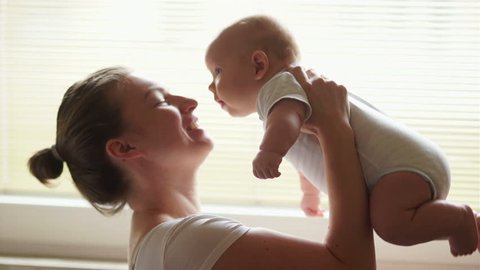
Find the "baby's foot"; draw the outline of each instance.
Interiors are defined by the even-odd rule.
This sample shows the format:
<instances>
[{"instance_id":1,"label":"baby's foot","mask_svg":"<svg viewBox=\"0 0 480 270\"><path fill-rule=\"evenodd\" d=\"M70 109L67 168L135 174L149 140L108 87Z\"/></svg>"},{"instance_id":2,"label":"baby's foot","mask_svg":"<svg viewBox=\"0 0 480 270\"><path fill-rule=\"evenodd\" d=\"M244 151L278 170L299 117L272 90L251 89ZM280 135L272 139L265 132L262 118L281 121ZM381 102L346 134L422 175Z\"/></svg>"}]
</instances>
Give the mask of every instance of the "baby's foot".
<instances>
[{"instance_id":1,"label":"baby's foot","mask_svg":"<svg viewBox=\"0 0 480 270\"><path fill-rule=\"evenodd\" d=\"M463 220L460 224L456 234L452 235L449 239L451 253L455 256L467 255L473 253L475 250L480 248L479 243L478 229L478 225L480 221L480 218L474 214L472 210L469 206L465 205L463 208L464 213Z\"/></svg>"}]
</instances>

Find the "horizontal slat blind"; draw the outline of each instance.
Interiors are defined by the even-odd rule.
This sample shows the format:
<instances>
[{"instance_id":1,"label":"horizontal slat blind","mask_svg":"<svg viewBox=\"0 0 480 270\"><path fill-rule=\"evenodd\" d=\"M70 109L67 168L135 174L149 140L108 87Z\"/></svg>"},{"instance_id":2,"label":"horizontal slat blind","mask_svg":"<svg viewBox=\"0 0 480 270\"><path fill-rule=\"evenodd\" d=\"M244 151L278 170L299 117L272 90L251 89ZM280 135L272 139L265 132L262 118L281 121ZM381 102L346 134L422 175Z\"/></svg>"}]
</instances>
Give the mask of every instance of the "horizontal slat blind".
<instances>
[{"instance_id":1,"label":"horizontal slat blind","mask_svg":"<svg viewBox=\"0 0 480 270\"><path fill-rule=\"evenodd\" d=\"M453 180L449 200L470 204L480 211L480 2L475 0L415 1L386 0L382 1L315 1L311 0L287 1L211 1L205 0L165 1L120 1L0 0L0 154L1 168L0 189L3 193L42 194L53 196L77 196L67 172L56 189L46 189L27 173L26 161L33 152L54 142L56 112L63 93L69 85L89 73L106 66L125 65L148 74L174 92L196 98L201 103L197 111L201 126L207 130L216 143L215 149L200 171L199 190L204 203L282 206L297 207L300 194L296 173L288 163L282 164L282 178L271 181L256 180L251 173L251 162L262 135L261 126L255 115L243 119L231 118L218 108L207 88L210 76L203 63L204 49L221 28L238 18L255 13L267 13L280 19L296 36L302 51L302 63L347 86L349 90L363 97L387 113L438 143L447 154L451 164Z\"/></svg>"}]
</instances>

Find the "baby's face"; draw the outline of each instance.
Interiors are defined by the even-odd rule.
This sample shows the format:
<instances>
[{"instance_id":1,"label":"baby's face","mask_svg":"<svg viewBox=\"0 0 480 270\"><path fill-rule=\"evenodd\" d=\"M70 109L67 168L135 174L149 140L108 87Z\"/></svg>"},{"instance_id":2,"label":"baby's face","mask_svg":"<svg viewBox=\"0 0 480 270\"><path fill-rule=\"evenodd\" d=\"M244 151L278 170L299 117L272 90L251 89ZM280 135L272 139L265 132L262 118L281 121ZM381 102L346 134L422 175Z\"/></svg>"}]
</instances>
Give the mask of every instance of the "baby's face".
<instances>
[{"instance_id":1,"label":"baby's face","mask_svg":"<svg viewBox=\"0 0 480 270\"><path fill-rule=\"evenodd\" d=\"M258 83L255 79L255 65L251 63L251 59L246 55L241 53L241 49L225 38L221 38L214 41L208 49L205 59L206 65L213 77L212 81L208 88L214 95L215 101L220 104L221 108L228 112L231 116L240 117L246 116L256 111L256 98L260 87Z\"/></svg>"}]
</instances>

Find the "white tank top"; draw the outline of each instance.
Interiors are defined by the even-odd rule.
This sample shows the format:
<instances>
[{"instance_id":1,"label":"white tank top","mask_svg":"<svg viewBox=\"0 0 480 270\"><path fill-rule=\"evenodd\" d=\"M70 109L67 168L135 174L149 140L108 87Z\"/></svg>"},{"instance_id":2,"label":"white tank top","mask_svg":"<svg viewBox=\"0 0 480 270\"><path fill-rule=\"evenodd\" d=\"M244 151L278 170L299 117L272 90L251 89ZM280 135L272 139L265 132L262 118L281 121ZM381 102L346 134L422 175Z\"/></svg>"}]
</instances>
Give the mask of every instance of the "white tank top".
<instances>
[{"instance_id":1,"label":"white tank top","mask_svg":"<svg viewBox=\"0 0 480 270\"><path fill-rule=\"evenodd\" d=\"M228 248L232 244L249 230L249 228L234 220L222 217L209 215L192 215L187 217L164 222L158 225L145 235L134 251L129 268L130 270L172 269L179 270L183 269L187 270L198 269L211 269L219 258Z\"/></svg>"}]
</instances>

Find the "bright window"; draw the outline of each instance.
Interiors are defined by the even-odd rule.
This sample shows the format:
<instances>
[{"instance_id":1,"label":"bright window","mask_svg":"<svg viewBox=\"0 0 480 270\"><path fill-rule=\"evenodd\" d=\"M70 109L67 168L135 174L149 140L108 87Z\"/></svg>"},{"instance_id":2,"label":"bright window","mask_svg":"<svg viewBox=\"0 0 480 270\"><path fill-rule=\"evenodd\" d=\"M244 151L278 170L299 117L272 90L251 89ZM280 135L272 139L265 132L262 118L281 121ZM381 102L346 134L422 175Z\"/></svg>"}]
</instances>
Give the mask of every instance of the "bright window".
<instances>
[{"instance_id":1,"label":"bright window","mask_svg":"<svg viewBox=\"0 0 480 270\"><path fill-rule=\"evenodd\" d=\"M447 154L451 165L453 179L449 200L469 204L480 211L480 3L476 0L374 1L317 1L309 0L289 1L269 0L253 1L187 0L183 1L83 0L62 1L58 0L0 0L0 192L7 194L38 194L50 196L78 196L65 169L61 183L57 188L47 189L28 173L26 162L33 152L54 143L56 114L62 95L73 82L100 68L115 65L124 65L148 74L174 92L196 98L201 103L197 111L200 125L207 130L217 145L200 172L199 191L204 203L298 207L300 192L297 177L291 166L285 162L282 166L282 178L271 181L258 181L251 175L251 163L262 135L261 125L255 115L241 119L231 118L216 105L207 89L211 76L204 66L203 59L206 46L219 30L237 18L256 13L267 13L280 19L293 33L301 47L304 65L312 67L368 100L387 113L438 143Z\"/></svg>"}]
</instances>

